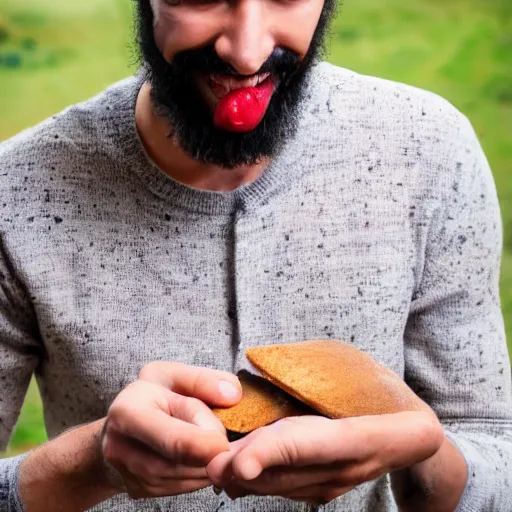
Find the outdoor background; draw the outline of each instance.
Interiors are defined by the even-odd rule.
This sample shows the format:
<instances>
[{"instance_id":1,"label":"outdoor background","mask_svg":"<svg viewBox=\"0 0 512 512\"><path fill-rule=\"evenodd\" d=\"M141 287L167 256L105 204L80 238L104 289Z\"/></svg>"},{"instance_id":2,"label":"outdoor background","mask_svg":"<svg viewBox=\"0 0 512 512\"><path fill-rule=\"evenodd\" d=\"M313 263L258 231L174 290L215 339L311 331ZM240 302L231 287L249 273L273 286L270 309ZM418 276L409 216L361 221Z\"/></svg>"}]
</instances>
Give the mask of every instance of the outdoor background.
<instances>
[{"instance_id":1,"label":"outdoor background","mask_svg":"<svg viewBox=\"0 0 512 512\"><path fill-rule=\"evenodd\" d=\"M472 120L493 169L501 201L505 233L502 273L502 300L510 347L512 339L512 180L508 177L512 170L512 0L347 0L334 26L328 61L361 72L407 83L436 92L450 101ZM135 62L132 41L132 0L0 0L0 141L38 122L69 105L87 98L134 71ZM8 455L22 452L46 440L37 390L32 382Z\"/></svg>"}]
</instances>

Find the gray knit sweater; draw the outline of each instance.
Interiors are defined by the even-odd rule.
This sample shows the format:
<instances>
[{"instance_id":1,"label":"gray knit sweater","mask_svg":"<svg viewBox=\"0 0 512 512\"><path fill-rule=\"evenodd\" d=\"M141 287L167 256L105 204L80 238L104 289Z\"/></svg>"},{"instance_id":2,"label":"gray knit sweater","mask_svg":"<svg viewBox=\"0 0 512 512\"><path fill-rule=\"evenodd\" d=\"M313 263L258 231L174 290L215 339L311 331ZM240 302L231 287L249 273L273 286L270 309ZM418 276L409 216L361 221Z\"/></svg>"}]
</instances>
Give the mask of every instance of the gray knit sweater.
<instances>
[{"instance_id":1,"label":"gray knit sweater","mask_svg":"<svg viewBox=\"0 0 512 512\"><path fill-rule=\"evenodd\" d=\"M122 81L88 101L73 107L0 144L0 447L6 448L32 374L36 375L44 404L46 426L50 439L70 427L103 417L116 394L136 377L141 365L156 360L178 361L236 372L247 365L243 352L249 346L326 338L349 341L400 375L436 411L448 435L463 453L469 466L469 479L459 511L512 511L512 409L511 376L498 290L502 235L501 218L492 174L470 122L446 101L430 93L393 82L360 75L324 62L316 67L297 136L256 182L229 193L202 192L177 183L158 170L146 157L134 126L134 102L142 80L140 74ZM186 496L132 502L125 494L94 507L94 511L244 511L281 512L314 510L308 505L271 497L247 497L233 502L209 488ZM321 509L327 511L396 511L388 477L366 483ZM0 510L20 510L16 473L23 456L0 461Z\"/></svg>"}]
</instances>

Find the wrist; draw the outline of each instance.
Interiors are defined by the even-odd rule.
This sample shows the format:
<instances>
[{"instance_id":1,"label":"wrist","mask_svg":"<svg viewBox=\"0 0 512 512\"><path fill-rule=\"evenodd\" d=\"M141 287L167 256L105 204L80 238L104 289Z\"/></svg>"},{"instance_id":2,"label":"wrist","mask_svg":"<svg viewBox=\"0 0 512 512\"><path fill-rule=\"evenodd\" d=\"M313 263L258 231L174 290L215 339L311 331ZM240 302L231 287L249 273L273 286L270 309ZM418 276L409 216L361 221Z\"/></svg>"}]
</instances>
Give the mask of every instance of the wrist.
<instances>
[{"instance_id":1,"label":"wrist","mask_svg":"<svg viewBox=\"0 0 512 512\"><path fill-rule=\"evenodd\" d=\"M392 489L399 508L400 512L451 512L455 511L466 486L468 475L467 467L464 457L445 435L440 448L434 455L409 467L396 471L391 474Z\"/></svg>"},{"instance_id":2,"label":"wrist","mask_svg":"<svg viewBox=\"0 0 512 512\"><path fill-rule=\"evenodd\" d=\"M61 511L85 510L120 493L108 477L101 449L101 429L105 420L100 420L93 423L74 428L34 450L21 464L19 476L19 495L27 512L34 510L42 512L53 510L52 506L57 500L61 505Z\"/></svg>"}]
</instances>

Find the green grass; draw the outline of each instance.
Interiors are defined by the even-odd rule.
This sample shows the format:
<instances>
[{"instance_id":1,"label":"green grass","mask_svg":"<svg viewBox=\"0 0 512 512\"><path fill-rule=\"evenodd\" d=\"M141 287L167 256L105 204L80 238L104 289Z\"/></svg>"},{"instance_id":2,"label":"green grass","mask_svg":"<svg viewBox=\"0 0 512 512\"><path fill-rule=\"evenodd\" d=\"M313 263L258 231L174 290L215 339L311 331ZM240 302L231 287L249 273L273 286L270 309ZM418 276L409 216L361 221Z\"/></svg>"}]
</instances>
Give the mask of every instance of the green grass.
<instances>
[{"instance_id":1,"label":"green grass","mask_svg":"<svg viewBox=\"0 0 512 512\"><path fill-rule=\"evenodd\" d=\"M41 402L35 381L32 382L26 397L21 416L16 428L10 447L4 455L9 456L25 452L29 449L42 443L48 439L42 418L42 411Z\"/></svg>"},{"instance_id":2,"label":"green grass","mask_svg":"<svg viewBox=\"0 0 512 512\"><path fill-rule=\"evenodd\" d=\"M505 236L501 282L502 301L509 343L512 339L512 205L512 181L507 177L512 170L512 1L506 0L347 0L334 25L328 60L356 71L404 82L436 92L450 101L470 118L479 136L494 173L502 206ZM0 60L0 141L73 103L91 96L111 83L132 73L134 69L130 0L90 0L83 2L64 0L0 0L0 56L9 54L11 60L6 63ZM46 439L37 390L32 382L13 440L10 454L21 452Z\"/></svg>"}]
</instances>

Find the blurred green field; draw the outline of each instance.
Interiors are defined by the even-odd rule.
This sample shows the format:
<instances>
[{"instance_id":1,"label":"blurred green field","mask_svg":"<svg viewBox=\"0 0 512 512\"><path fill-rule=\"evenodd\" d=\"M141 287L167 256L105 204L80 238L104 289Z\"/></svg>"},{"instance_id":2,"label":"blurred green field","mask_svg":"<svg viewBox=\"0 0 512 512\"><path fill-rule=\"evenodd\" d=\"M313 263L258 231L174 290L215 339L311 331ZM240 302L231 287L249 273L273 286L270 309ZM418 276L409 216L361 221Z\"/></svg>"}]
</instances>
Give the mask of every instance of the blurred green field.
<instances>
[{"instance_id":1,"label":"blurred green field","mask_svg":"<svg viewBox=\"0 0 512 512\"><path fill-rule=\"evenodd\" d=\"M502 301L510 347L512 343L512 181L509 177L512 167L512 0L506 0L370 0L347 0L334 25L328 58L333 63L361 72L407 83L433 91L445 97L470 118L479 136L494 173L502 206L505 234L501 284ZM115 81L131 74L135 68L132 40L131 0L89 0L83 3L64 0L0 0L0 141L73 103L91 96ZM22 452L46 439L37 390L32 382L8 455Z\"/></svg>"}]
</instances>

